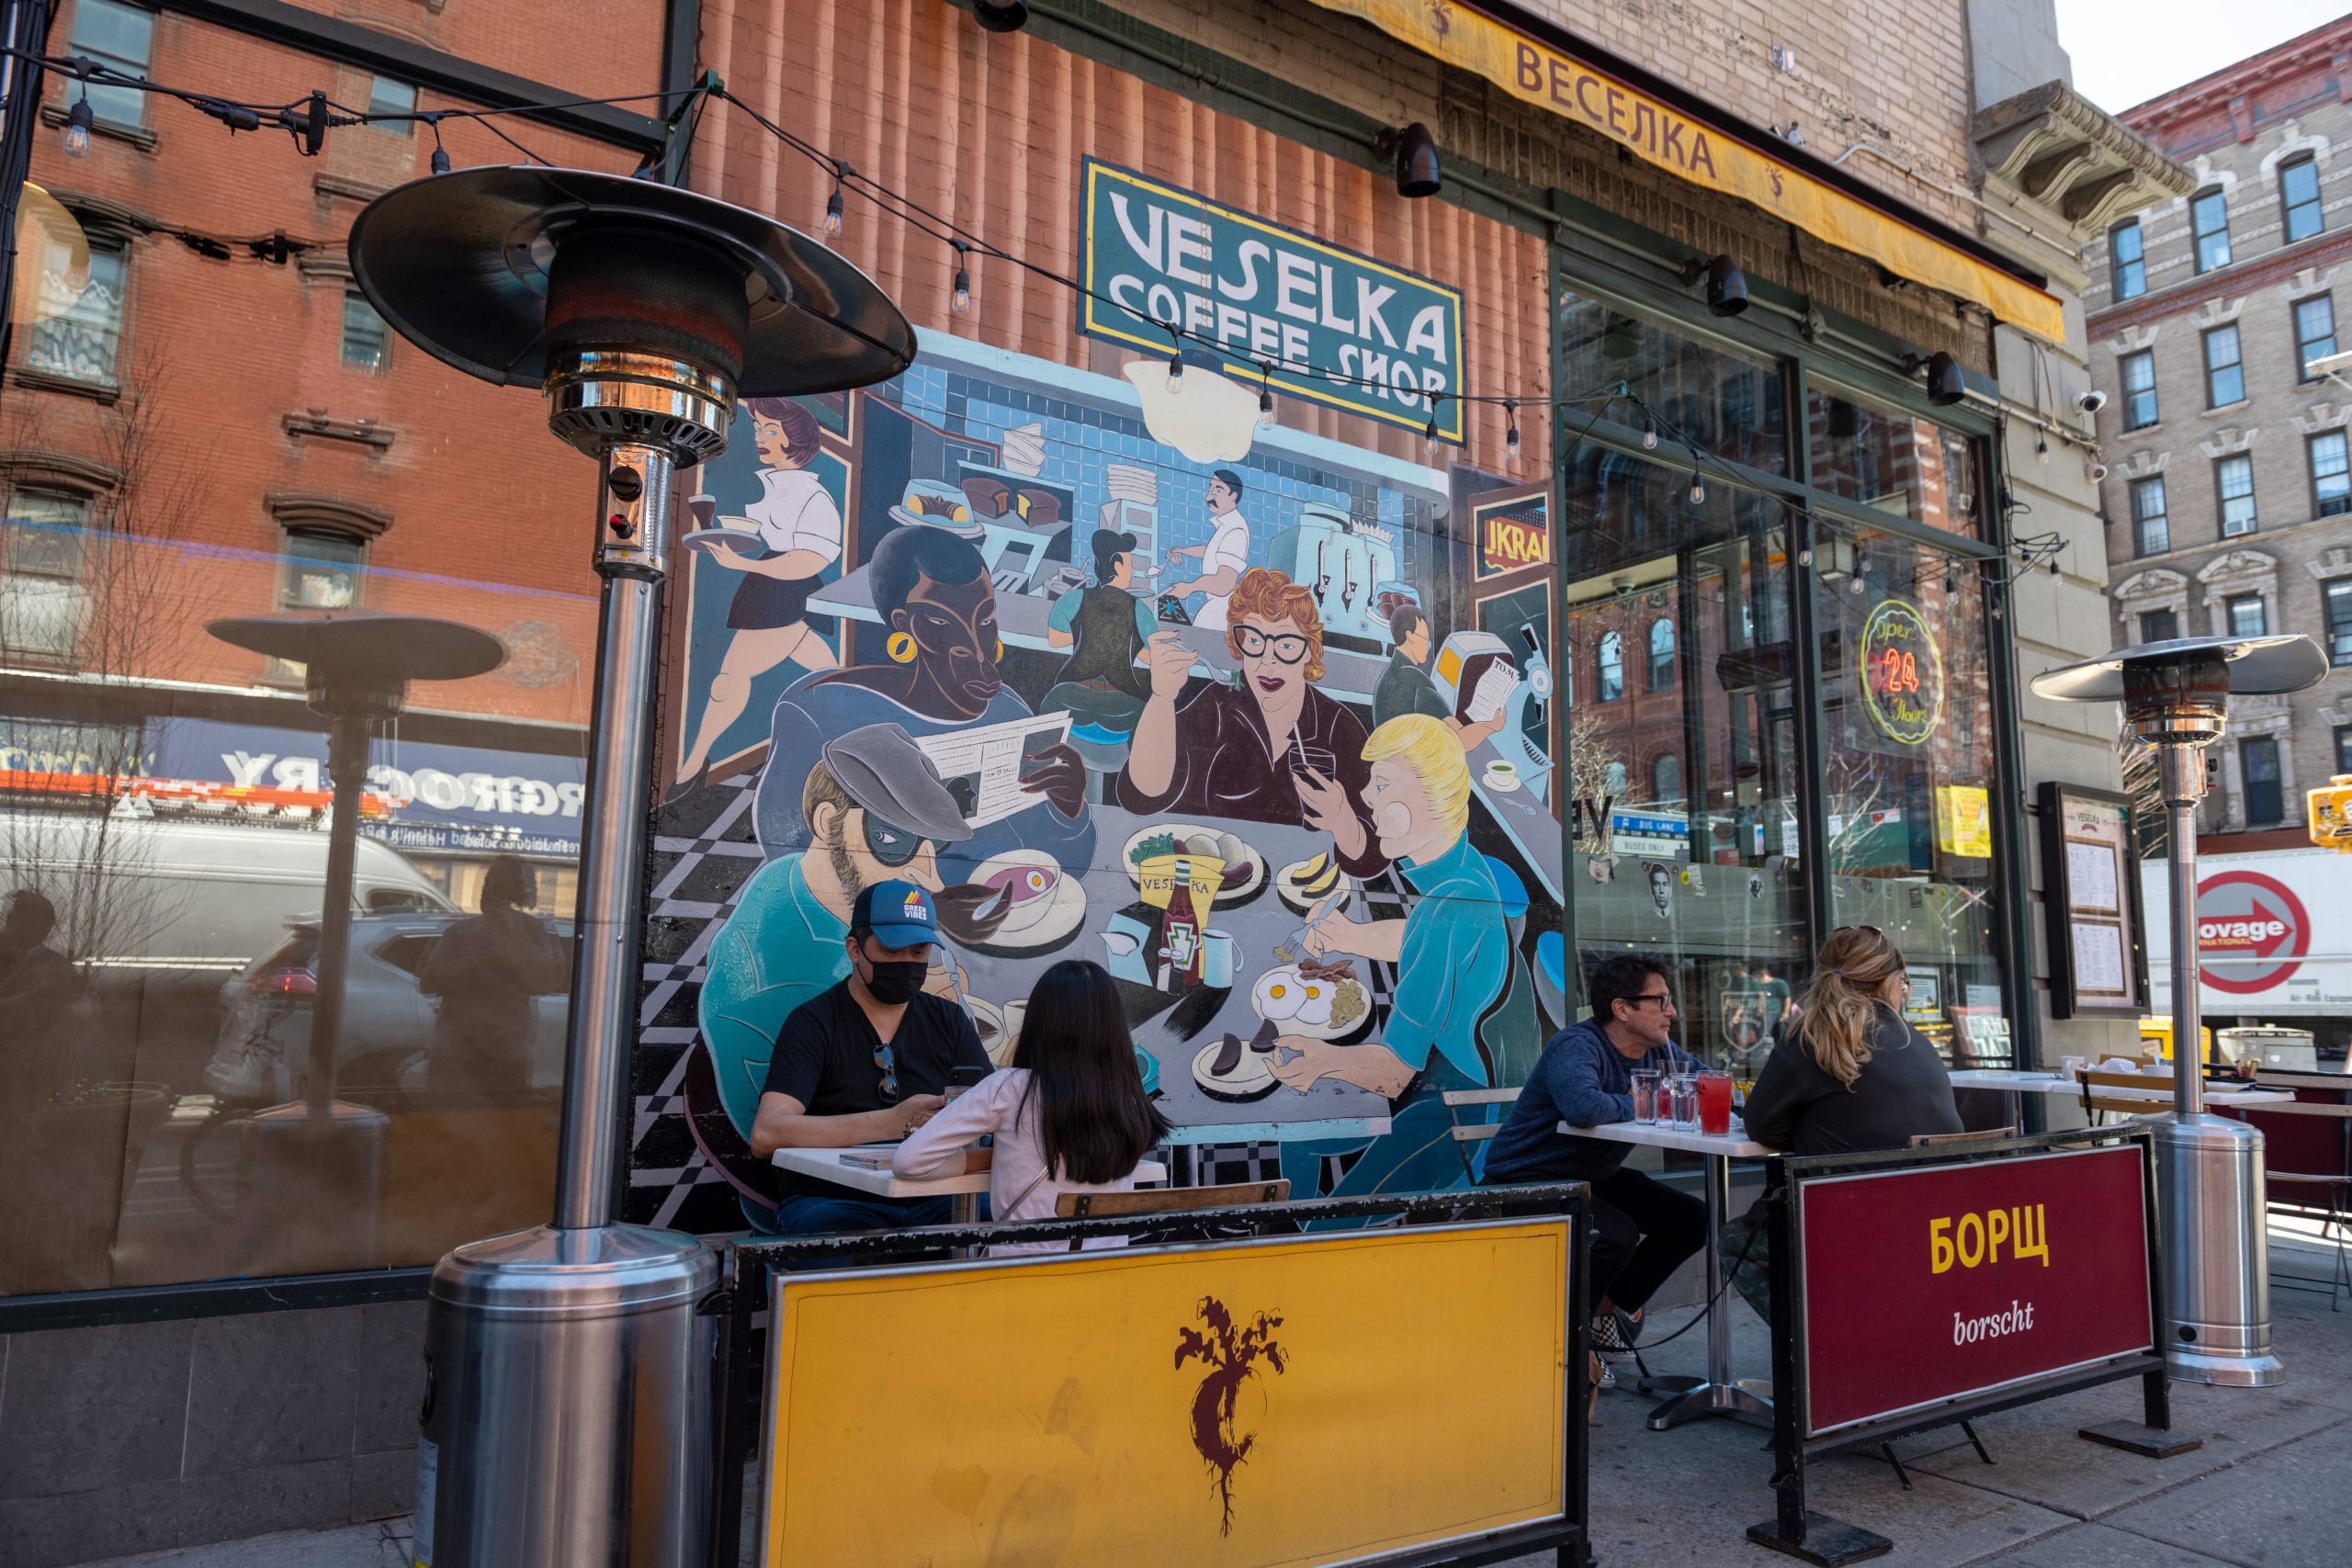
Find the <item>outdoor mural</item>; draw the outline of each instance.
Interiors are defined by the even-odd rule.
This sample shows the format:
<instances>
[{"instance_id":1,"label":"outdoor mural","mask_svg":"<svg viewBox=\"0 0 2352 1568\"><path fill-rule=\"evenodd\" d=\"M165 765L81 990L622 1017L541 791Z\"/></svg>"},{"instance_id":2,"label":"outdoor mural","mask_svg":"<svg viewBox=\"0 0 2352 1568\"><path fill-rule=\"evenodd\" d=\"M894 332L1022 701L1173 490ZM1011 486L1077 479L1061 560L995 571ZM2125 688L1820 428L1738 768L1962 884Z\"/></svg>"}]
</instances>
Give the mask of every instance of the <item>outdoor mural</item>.
<instances>
[{"instance_id":1,"label":"outdoor mural","mask_svg":"<svg viewBox=\"0 0 2352 1568\"><path fill-rule=\"evenodd\" d=\"M704 468L683 570L666 785L679 812L716 791L745 791L757 865L722 901L691 1002L697 1043L680 1087L699 1148L749 1202L769 1190L745 1144L777 1025L845 971L842 938L858 889L895 875L933 890L947 937L929 987L967 1008L992 1058L1009 1060L1035 976L1063 955L1100 961L1121 987L1148 1085L1184 1140L1259 1149L1305 1196L1443 1188L1468 1179L1441 1093L1520 1082L1563 1013L1560 821L1546 649L1553 616L1544 486L1408 461L1288 429L1262 413L1262 387L1216 355L1097 354L1118 373L1093 373L925 333L917 363L898 380L858 393L748 407L727 455ZM1466 528L1473 496L1506 499L1486 550ZM1149 250L1159 229L1127 213L1128 248Z\"/></svg>"}]
</instances>

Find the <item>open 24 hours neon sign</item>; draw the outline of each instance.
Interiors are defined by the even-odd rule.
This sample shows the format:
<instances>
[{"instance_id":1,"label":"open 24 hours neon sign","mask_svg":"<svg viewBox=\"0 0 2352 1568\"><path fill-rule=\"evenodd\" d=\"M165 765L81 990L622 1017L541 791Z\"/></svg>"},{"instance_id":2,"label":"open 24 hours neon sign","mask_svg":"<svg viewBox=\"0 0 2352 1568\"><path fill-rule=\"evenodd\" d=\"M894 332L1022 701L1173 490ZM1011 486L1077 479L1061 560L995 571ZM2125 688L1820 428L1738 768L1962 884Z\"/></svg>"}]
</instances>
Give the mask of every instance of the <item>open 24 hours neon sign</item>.
<instances>
[{"instance_id":1,"label":"open 24 hours neon sign","mask_svg":"<svg viewBox=\"0 0 2352 1568\"><path fill-rule=\"evenodd\" d=\"M1946 677L1939 644L1918 606L1892 597L1875 605L1864 625L1860 644L1862 695L1873 725L1889 738L1908 747L1926 743L1939 726L1945 705Z\"/></svg>"}]
</instances>

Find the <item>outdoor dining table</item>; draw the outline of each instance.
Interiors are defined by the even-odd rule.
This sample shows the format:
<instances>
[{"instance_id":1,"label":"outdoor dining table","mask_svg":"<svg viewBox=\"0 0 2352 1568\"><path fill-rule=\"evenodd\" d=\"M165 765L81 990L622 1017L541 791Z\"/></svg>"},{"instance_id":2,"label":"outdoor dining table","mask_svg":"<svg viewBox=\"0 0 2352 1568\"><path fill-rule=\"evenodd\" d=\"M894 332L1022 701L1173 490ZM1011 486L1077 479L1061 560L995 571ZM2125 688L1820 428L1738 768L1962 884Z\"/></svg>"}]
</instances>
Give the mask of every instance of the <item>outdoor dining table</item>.
<instances>
[{"instance_id":1,"label":"outdoor dining table","mask_svg":"<svg viewBox=\"0 0 2352 1568\"><path fill-rule=\"evenodd\" d=\"M1649 1380L1651 1389L1672 1395L1647 1416L1649 1428L1660 1431L1705 1416L1719 1415L1770 1427L1772 1410L1770 1382L1734 1380L1730 1369L1729 1287L1724 1283L1721 1265L1720 1235L1729 1203L1730 1163L1735 1158L1762 1157L1776 1152L1747 1139L1740 1118L1733 1116L1727 1134L1711 1134L1666 1123L1619 1122L1587 1128L1560 1122L1556 1130L1563 1134L1700 1154L1705 1160L1706 1235L1704 1251L1707 1298L1706 1372L1703 1378L1671 1377Z\"/></svg>"},{"instance_id":2,"label":"outdoor dining table","mask_svg":"<svg viewBox=\"0 0 2352 1568\"><path fill-rule=\"evenodd\" d=\"M842 1186L867 1194L902 1201L941 1196L950 1196L953 1224L975 1224L978 1217L978 1197L989 1190L990 1173L985 1170L933 1179L901 1179L888 1168L875 1168L846 1162L843 1156L853 1153L876 1155L893 1152L895 1145L872 1145L848 1148L778 1148L772 1156L772 1163L780 1169ZM1135 1179L1138 1184L1165 1182L1169 1174L1164 1164L1155 1160L1144 1160L1136 1167Z\"/></svg>"},{"instance_id":3,"label":"outdoor dining table","mask_svg":"<svg viewBox=\"0 0 2352 1568\"><path fill-rule=\"evenodd\" d=\"M2013 1122L2022 1094L2032 1093L2079 1099L2082 1085L2071 1076L2054 1072L1996 1068L1953 1069L1949 1076L1953 1088L2005 1092ZM2222 1108L2272 1104L2293 1100L2292 1092L2247 1085L2240 1089L2208 1081L2204 1098L2209 1106ZM2159 1074L2149 1074L2147 1086L2098 1087L2101 1098L2169 1100L2175 1089L2174 1075L2168 1070Z\"/></svg>"}]
</instances>

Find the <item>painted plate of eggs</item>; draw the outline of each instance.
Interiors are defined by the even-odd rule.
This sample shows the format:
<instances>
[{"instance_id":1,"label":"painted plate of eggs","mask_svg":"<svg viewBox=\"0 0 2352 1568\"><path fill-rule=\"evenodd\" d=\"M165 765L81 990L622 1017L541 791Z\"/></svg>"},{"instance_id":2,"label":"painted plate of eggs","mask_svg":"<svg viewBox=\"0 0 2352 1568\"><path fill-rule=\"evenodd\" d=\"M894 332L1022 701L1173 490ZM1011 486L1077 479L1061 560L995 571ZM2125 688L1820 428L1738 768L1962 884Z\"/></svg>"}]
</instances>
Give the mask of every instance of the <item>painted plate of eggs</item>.
<instances>
[{"instance_id":1,"label":"painted plate of eggs","mask_svg":"<svg viewBox=\"0 0 2352 1568\"><path fill-rule=\"evenodd\" d=\"M1285 964L1264 971L1252 986L1251 1004L1258 1016L1275 1026L1277 1032L1340 1042L1362 1033L1370 1021L1370 997L1361 981L1351 977L1337 979L1306 977L1296 965Z\"/></svg>"}]
</instances>

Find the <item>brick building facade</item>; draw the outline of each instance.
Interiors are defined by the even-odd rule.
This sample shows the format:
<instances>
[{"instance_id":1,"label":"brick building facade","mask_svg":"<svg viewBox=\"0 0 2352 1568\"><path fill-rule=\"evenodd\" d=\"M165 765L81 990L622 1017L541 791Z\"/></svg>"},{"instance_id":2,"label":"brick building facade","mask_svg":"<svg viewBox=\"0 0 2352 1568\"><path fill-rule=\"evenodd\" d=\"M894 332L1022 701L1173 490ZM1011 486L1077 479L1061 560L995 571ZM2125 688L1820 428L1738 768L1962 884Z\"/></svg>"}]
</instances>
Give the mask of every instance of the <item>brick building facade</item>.
<instances>
[{"instance_id":1,"label":"brick building facade","mask_svg":"<svg viewBox=\"0 0 2352 1568\"><path fill-rule=\"evenodd\" d=\"M2193 190L2109 228L2098 249L2085 297L2095 379L2109 399L2097 419L2107 475L2099 488L2113 566L2110 601L2119 643L2236 633L2308 632L2328 649L2334 669L2324 683L2301 694L2239 703L2218 756L2222 784L2204 807L2209 852L2256 851L2304 845L2305 791L2352 763L2352 390L2335 356L2352 339L2344 285L2352 276L2352 173L2339 145L2352 130L2352 21L2336 21L2125 112L2120 118L2193 173Z\"/></svg>"}]
</instances>

